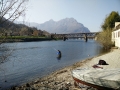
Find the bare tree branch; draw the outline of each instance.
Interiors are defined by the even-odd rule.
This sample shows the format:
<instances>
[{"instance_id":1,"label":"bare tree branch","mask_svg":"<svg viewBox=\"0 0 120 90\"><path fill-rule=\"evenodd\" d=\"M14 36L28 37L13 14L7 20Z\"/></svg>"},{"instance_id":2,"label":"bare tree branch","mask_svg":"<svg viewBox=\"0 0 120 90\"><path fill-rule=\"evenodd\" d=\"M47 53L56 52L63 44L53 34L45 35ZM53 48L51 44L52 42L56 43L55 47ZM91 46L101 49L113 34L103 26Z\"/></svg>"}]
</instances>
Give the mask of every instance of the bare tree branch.
<instances>
[{"instance_id":1,"label":"bare tree branch","mask_svg":"<svg viewBox=\"0 0 120 90\"><path fill-rule=\"evenodd\" d=\"M23 5L29 0L1 0L0 5L1 10L0 11L0 24L2 24L7 21L11 19L15 20L16 16L17 15L19 16L16 17L21 16L19 14L20 11L22 16L22 13L24 13L26 8L26 5ZM5 20L4 17L7 16L7 17Z\"/></svg>"},{"instance_id":2,"label":"bare tree branch","mask_svg":"<svg viewBox=\"0 0 120 90\"><path fill-rule=\"evenodd\" d=\"M0 25L3 25L4 27L4 24L6 25L5 28L6 27L10 26L11 23L15 21L13 20L15 20L21 16L22 16L23 13L24 15L26 8L26 3L29 1L27 0L0 0ZM3 61L7 59L11 54L13 51L13 50L10 51L9 49L10 52L3 55L0 54L0 59ZM1 48L2 44L6 38L5 36L2 40L1 42L0 40L0 46ZM7 30L3 28L3 32L5 33L6 31ZM5 23L7 23L7 26L6 24ZM8 21L10 22L7 22Z\"/></svg>"}]
</instances>

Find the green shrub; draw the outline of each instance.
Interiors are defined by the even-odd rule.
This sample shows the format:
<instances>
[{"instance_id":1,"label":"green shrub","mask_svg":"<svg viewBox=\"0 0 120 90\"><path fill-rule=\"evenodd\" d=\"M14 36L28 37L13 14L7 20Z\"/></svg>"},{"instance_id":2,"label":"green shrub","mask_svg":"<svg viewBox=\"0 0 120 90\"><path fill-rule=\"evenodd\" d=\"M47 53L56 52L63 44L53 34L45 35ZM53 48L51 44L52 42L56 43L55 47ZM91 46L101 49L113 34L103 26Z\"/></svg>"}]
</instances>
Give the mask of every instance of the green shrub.
<instances>
[{"instance_id":1,"label":"green shrub","mask_svg":"<svg viewBox=\"0 0 120 90\"><path fill-rule=\"evenodd\" d=\"M97 35L97 41L101 44L102 44L105 49L109 49L113 46L113 42L111 40L112 30L106 29L108 30L105 30L101 32Z\"/></svg>"}]
</instances>

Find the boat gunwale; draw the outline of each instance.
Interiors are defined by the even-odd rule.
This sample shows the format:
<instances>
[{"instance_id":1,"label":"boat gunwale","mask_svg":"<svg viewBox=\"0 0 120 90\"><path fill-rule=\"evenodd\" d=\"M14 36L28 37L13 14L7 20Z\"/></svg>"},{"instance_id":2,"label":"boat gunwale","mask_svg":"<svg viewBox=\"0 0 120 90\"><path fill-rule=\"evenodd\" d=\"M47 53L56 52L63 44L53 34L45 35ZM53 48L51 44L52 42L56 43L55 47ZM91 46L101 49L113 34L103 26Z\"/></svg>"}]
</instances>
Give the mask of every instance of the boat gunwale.
<instances>
[{"instance_id":1,"label":"boat gunwale","mask_svg":"<svg viewBox=\"0 0 120 90\"><path fill-rule=\"evenodd\" d=\"M84 81L78 79L73 76L73 78L75 82L74 83L76 84L76 82L79 83L89 86L90 86L99 90L114 90L116 89L105 87L99 86L94 84L88 83ZM76 86L77 85L75 85L75 86Z\"/></svg>"}]
</instances>

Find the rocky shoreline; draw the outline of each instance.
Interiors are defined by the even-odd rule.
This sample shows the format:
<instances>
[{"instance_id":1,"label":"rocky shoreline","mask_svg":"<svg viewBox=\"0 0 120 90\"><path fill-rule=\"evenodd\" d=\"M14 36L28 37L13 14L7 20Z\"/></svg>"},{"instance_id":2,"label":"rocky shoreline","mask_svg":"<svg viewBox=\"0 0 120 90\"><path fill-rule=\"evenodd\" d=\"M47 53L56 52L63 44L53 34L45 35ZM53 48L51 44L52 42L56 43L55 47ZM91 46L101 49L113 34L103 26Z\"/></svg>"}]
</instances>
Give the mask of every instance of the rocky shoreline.
<instances>
[{"instance_id":1,"label":"rocky shoreline","mask_svg":"<svg viewBox=\"0 0 120 90\"><path fill-rule=\"evenodd\" d=\"M71 71L76 68L80 67L83 68L81 67L86 67L86 64L90 66L88 67L93 67L90 65L94 65L97 61L98 63L99 58L104 59L105 57L106 61L110 64L114 62L109 62L109 58L111 58L111 59L116 57L116 58L120 59L118 57L120 57L120 50L116 49L118 50L114 50L106 54L105 54L95 57L84 60L81 61L76 63L71 66L66 67L50 74L51 75L48 75L42 78L40 78L36 80L22 85L17 87L18 86L14 87L16 86L10 88L9 90L96 90L95 88L89 87L81 84L80 87L75 87L74 85L74 81L72 77L72 73ZM117 68L120 68L120 67L118 64ZM117 66L116 65L114 66L113 64L113 68ZM120 64L120 62L119 62L116 60L118 63L119 64ZM117 54L117 58L115 55ZM108 61L107 59L108 57Z\"/></svg>"},{"instance_id":2,"label":"rocky shoreline","mask_svg":"<svg viewBox=\"0 0 120 90\"><path fill-rule=\"evenodd\" d=\"M72 70L78 67L80 67L89 61L93 59L91 58L89 59L84 60L80 62L78 62L76 63L71 66L66 67L50 74L51 75L48 75L42 78L37 79L34 81L24 84L20 86L16 86L12 87L9 89L7 90L81 90L81 89L74 86L74 83L71 73ZM85 89L89 88L91 87L80 85Z\"/></svg>"},{"instance_id":3,"label":"rocky shoreline","mask_svg":"<svg viewBox=\"0 0 120 90\"><path fill-rule=\"evenodd\" d=\"M88 61L90 61L92 58L89 59L84 60L80 62L78 62L76 63L71 66L69 66L54 72L49 75L45 76L42 78L37 79L34 81L24 84L20 86L14 86L7 90L81 90L77 88L74 86L74 83L71 73L72 70L83 65Z\"/></svg>"}]
</instances>

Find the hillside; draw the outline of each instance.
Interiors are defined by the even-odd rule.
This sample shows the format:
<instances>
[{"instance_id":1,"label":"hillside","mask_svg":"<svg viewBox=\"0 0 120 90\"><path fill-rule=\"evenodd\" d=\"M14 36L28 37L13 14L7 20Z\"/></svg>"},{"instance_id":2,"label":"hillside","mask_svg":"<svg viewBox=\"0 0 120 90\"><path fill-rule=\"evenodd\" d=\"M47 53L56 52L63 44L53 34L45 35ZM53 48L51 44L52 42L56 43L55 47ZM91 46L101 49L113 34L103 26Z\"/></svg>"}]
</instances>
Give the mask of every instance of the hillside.
<instances>
[{"instance_id":1,"label":"hillside","mask_svg":"<svg viewBox=\"0 0 120 90\"><path fill-rule=\"evenodd\" d=\"M5 21L7 20L4 18L3 18L1 22L0 23L0 34L2 36L3 35L7 36L6 35L10 36L8 35L13 36L44 36L50 34L44 30L45 31L43 31L39 29L38 31L38 29L34 27L30 27L24 24L17 23L19 24L14 23L9 20ZM3 22L5 23L1 23L2 22Z\"/></svg>"}]
</instances>

